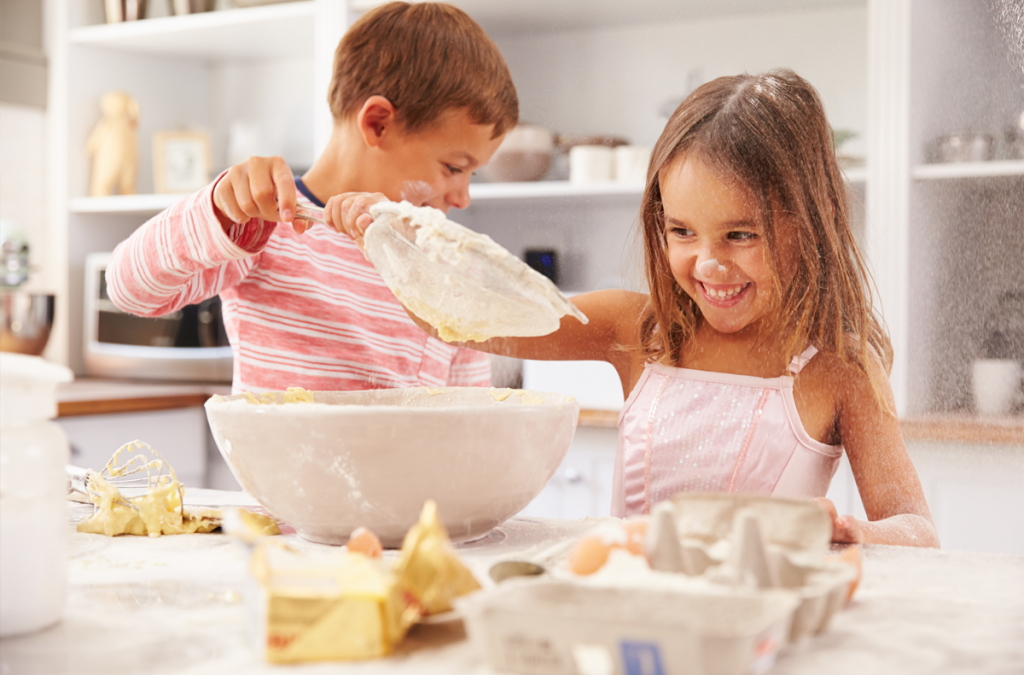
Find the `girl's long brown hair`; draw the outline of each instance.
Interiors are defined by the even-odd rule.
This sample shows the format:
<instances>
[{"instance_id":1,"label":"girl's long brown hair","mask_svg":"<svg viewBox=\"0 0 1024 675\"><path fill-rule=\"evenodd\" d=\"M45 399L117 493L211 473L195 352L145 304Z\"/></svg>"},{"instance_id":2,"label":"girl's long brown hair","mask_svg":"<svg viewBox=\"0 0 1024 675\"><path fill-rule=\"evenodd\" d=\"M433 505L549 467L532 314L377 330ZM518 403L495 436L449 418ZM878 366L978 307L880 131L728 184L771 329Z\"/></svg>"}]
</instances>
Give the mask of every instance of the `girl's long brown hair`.
<instances>
[{"instance_id":1,"label":"girl's long brown hair","mask_svg":"<svg viewBox=\"0 0 1024 675\"><path fill-rule=\"evenodd\" d=\"M789 359L811 344L868 374L869 352L875 352L888 372L892 363L892 345L880 320L874 315L870 275L852 232L846 187L835 157L832 132L818 94L810 83L787 69L756 75L721 77L698 88L674 112L653 150L641 214L647 280L650 292L649 306L641 328L641 349L648 359L675 365L682 346L694 336L700 309L676 284L667 257L663 206L659 178L672 161L688 153L747 187L756 201L774 273L775 314L768 327L780 336ZM773 201L796 225L797 267L789 278L779 279L780 259L777 226L773 219Z\"/></svg>"}]
</instances>

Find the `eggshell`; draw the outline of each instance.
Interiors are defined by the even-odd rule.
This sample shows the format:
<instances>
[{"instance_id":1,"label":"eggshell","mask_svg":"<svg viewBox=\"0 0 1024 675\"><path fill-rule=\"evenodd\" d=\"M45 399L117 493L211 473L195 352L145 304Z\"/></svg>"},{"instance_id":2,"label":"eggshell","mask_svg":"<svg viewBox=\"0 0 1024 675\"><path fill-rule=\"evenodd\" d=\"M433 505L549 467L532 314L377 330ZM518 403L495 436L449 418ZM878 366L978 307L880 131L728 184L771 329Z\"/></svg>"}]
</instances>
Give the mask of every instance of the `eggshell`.
<instances>
[{"instance_id":1,"label":"eggshell","mask_svg":"<svg viewBox=\"0 0 1024 675\"><path fill-rule=\"evenodd\" d=\"M383 551L382 544L376 534L364 527L360 527L353 531L347 545L348 551L352 553L361 553L372 558L381 558Z\"/></svg>"},{"instance_id":2,"label":"eggshell","mask_svg":"<svg viewBox=\"0 0 1024 675\"><path fill-rule=\"evenodd\" d=\"M862 565L861 547L858 545L848 547L843 551L839 557L842 561L850 564L855 567L857 574L848 591L847 602L851 600L858 586L861 579L863 570Z\"/></svg>"}]
</instances>

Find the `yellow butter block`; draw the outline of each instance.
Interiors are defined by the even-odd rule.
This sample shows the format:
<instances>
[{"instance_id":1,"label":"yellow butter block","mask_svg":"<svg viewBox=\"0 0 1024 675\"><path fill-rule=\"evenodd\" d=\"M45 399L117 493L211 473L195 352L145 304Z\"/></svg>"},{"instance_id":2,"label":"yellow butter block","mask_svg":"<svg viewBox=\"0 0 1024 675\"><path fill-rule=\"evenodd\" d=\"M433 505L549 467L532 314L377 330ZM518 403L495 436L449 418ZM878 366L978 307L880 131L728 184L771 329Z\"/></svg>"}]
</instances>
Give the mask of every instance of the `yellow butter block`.
<instances>
[{"instance_id":1,"label":"yellow butter block","mask_svg":"<svg viewBox=\"0 0 1024 675\"><path fill-rule=\"evenodd\" d=\"M258 619L261 633L260 648L269 662L284 663L330 660L355 660L387 656L421 616L449 611L453 598L481 588L467 568L461 563L438 516L435 502L427 501L418 523L409 530L398 560L391 564L346 550L307 552L294 551L278 540L259 539L251 560L251 570L259 589L256 595Z\"/></svg>"},{"instance_id":2,"label":"yellow butter block","mask_svg":"<svg viewBox=\"0 0 1024 675\"><path fill-rule=\"evenodd\" d=\"M389 654L415 620L404 619L406 604L390 569L383 563L360 554L341 551L318 555L301 554L269 541L257 546L252 559L252 571L261 589L259 600L265 657L269 662L286 663L326 660L350 660L374 658Z\"/></svg>"}]
</instances>

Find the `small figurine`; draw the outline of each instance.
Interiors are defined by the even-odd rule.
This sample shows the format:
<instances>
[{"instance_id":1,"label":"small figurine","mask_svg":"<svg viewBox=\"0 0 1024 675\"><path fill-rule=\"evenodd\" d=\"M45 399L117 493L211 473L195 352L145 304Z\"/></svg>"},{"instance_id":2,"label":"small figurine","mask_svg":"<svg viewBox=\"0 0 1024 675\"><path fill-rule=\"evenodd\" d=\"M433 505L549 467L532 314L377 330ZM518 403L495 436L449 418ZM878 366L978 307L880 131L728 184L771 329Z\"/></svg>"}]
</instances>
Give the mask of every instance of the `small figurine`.
<instances>
[{"instance_id":1,"label":"small figurine","mask_svg":"<svg viewBox=\"0 0 1024 675\"><path fill-rule=\"evenodd\" d=\"M89 192L90 196L106 196L114 193L115 185L119 194L134 194L137 165L137 147L136 130L138 118L138 103L124 92L112 91L105 94L101 100L102 117L90 135L86 145L87 154L93 158L91 181Z\"/></svg>"}]
</instances>

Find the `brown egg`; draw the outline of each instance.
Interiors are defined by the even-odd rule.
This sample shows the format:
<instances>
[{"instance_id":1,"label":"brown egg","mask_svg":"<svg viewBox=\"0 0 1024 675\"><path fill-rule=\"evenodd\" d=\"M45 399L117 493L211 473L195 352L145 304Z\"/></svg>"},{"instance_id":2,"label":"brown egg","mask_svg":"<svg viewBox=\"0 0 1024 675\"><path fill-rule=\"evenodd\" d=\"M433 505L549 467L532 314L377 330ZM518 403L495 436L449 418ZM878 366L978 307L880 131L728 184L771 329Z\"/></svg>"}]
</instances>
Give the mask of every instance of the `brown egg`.
<instances>
[{"instance_id":1,"label":"brown egg","mask_svg":"<svg viewBox=\"0 0 1024 675\"><path fill-rule=\"evenodd\" d=\"M588 575L594 573L603 566L607 559L612 545L604 541L601 535L592 535L580 539L570 554L569 562L571 571L579 575Z\"/></svg>"},{"instance_id":2,"label":"brown egg","mask_svg":"<svg viewBox=\"0 0 1024 675\"><path fill-rule=\"evenodd\" d=\"M382 545L378 537L371 531L364 527L360 527L353 531L347 544L348 551L352 553L360 553L372 558L381 558L383 551Z\"/></svg>"}]
</instances>

